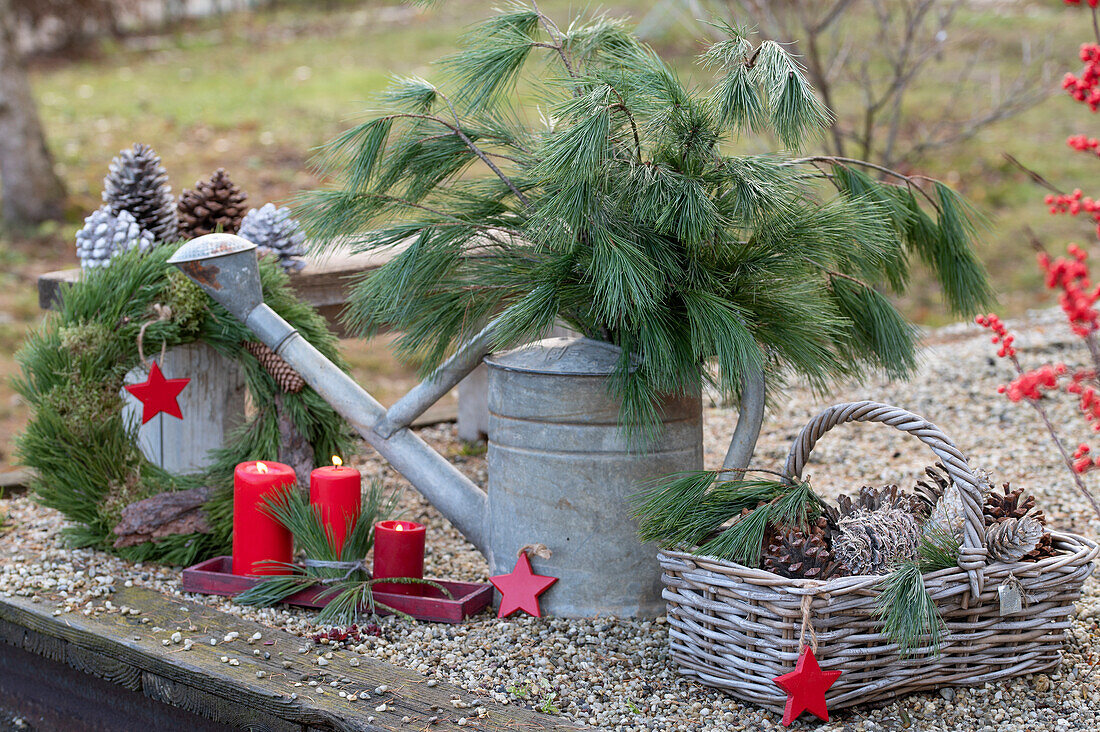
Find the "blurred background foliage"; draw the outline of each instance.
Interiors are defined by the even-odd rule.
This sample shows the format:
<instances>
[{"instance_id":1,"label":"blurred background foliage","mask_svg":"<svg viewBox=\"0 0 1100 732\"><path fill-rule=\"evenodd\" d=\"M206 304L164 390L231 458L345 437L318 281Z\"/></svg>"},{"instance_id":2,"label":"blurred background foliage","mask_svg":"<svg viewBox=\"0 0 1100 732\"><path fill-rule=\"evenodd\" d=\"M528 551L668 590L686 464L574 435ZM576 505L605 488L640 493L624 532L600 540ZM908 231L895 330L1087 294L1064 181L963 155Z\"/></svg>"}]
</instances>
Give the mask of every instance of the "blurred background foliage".
<instances>
[{"instance_id":1,"label":"blurred background foliage","mask_svg":"<svg viewBox=\"0 0 1100 732\"><path fill-rule=\"evenodd\" d=\"M250 205L283 201L320 183L308 165L315 148L361 118L371 98L395 74L434 77L432 61L449 51L467 25L490 14L493 4L482 0L449 0L426 7L385 0L13 0L21 43L49 148L69 194L66 219L20 233L0 228L0 471L10 468L10 436L24 422L24 410L6 382L16 367L11 357L26 331L40 321L34 280L41 272L76 265L73 236L83 217L98 207L101 182L111 157L137 140L152 145L163 158L176 193L223 166L249 195ZM1029 225L1051 247L1095 241L1089 221L1048 216L1042 192L1003 156L1008 153L1061 185L1087 180L1096 160L1066 149L1067 136L1091 131L1079 106L1059 90L1063 72L1079 70L1077 49L1090 35L1088 16L1053 0L835 0L813 4L794 0L610 0L599 7L637 22L646 38L685 75L706 83L692 63L712 29L703 21L716 16L759 29L762 34L805 45L812 36L829 80L829 96L847 152L943 179L966 195L991 221L980 248L1007 314L1046 303L1024 226ZM346 343L357 374L400 394L405 370L379 349ZM902 307L916 321L935 326L938 296L933 278L918 273L917 285ZM902 73L904 95L890 94L875 112L875 137L867 153L860 148L868 107L898 82L897 65L907 70L918 57L921 65L911 77ZM542 9L564 20L576 9L573 0L543 0ZM728 143L748 152L770 148L771 141L745 138ZM808 148L837 153L837 139L829 134ZM911 35L909 56L899 55ZM810 59L809 47L794 47Z\"/></svg>"}]
</instances>

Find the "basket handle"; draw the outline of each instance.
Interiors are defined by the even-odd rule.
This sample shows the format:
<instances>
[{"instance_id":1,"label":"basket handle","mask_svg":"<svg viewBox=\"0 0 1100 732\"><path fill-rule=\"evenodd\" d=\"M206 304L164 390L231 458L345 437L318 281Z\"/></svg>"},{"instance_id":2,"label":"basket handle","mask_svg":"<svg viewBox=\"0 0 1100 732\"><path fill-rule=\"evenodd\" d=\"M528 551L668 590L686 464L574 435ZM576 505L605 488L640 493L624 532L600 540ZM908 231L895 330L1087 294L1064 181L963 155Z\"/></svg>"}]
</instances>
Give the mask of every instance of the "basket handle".
<instances>
[{"instance_id":1,"label":"basket handle","mask_svg":"<svg viewBox=\"0 0 1100 732\"><path fill-rule=\"evenodd\" d=\"M880 422L916 436L930 448L945 466L955 485L960 489L965 513L963 537L958 566L967 572L972 596L977 597L984 588L984 568L987 558L983 508L984 501L979 481L956 446L936 425L917 415L897 407L870 401L860 401L831 406L822 411L801 430L790 449L783 472L788 477L799 478L817 441L832 427L849 422Z\"/></svg>"}]
</instances>

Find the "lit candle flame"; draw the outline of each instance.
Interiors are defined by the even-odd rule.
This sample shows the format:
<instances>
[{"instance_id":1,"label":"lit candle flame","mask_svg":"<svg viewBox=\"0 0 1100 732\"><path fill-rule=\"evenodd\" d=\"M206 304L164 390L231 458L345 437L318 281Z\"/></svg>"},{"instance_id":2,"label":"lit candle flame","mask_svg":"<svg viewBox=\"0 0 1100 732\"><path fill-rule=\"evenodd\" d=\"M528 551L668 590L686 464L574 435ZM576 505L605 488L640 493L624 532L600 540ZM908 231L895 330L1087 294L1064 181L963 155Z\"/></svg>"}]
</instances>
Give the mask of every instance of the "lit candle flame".
<instances>
[{"instance_id":1,"label":"lit candle flame","mask_svg":"<svg viewBox=\"0 0 1100 732\"><path fill-rule=\"evenodd\" d=\"M395 528L396 531L402 531L405 529L404 528L403 524L399 523L398 523Z\"/></svg>"},{"instance_id":2,"label":"lit candle flame","mask_svg":"<svg viewBox=\"0 0 1100 732\"><path fill-rule=\"evenodd\" d=\"M264 474L269 473L268 467L262 462L257 461L256 466L259 473Z\"/></svg>"},{"instance_id":3,"label":"lit candle flame","mask_svg":"<svg viewBox=\"0 0 1100 732\"><path fill-rule=\"evenodd\" d=\"M333 455L331 459L332 463L335 467L341 467L343 463L342 459L337 455Z\"/></svg>"}]
</instances>

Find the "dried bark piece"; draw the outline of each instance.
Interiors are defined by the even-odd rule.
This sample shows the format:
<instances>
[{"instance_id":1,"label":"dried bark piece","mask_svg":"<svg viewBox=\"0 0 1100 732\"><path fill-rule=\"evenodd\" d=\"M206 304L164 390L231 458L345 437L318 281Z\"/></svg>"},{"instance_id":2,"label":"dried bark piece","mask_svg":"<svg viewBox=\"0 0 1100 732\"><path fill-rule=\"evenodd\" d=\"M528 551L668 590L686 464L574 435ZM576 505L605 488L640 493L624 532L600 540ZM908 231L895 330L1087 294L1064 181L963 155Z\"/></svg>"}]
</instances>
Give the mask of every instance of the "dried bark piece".
<instances>
[{"instance_id":1,"label":"dried bark piece","mask_svg":"<svg viewBox=\"0 0 1100 732\"><path fill-rule=\"evenodd\" d=\"M123 509L119 523L114 527L113 532L118 537L112 545L116 548L128 547L173 535L197 533L209 534L213 530L204 507L212 494L212 489L204 486L188 490L162 493L131 504Z\"/></svg>"}]
</instances>

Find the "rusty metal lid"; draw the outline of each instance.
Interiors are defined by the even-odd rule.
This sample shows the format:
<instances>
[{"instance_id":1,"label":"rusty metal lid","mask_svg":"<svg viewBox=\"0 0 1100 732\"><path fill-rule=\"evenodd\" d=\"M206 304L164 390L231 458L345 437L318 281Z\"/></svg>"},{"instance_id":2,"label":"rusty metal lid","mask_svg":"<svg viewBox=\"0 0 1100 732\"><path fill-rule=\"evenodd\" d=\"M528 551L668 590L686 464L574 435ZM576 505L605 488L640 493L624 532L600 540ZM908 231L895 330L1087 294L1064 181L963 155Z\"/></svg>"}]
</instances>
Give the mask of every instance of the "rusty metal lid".
<instances>
[{"instance_id":1,"label":"rusty metal lid","mask_svg":"<svg viewBox=\"0 0 1100 732\"><path fill-rule=\"evenodd\" d=\"M231 255L257 248L255 244L239 236L222 233L215 233L197 237L180 246L172 256L167 260L170 265Z\"/></svg>"},{"instance_id":2,"label":"rusty metal lid","mask_svg":"<svg viewBox=\"0 0 1100 732\"><path fill-rule=\"evenodd\" d=\"M483 360L492 368L518 372L544 374L605 377L615 370L621 355L621 349L613 344L584 337L577 336L547 338L510 350L491 354ZM634 357L632 369L637 367L637 359Z\"/></svg>"}]
</instances>

